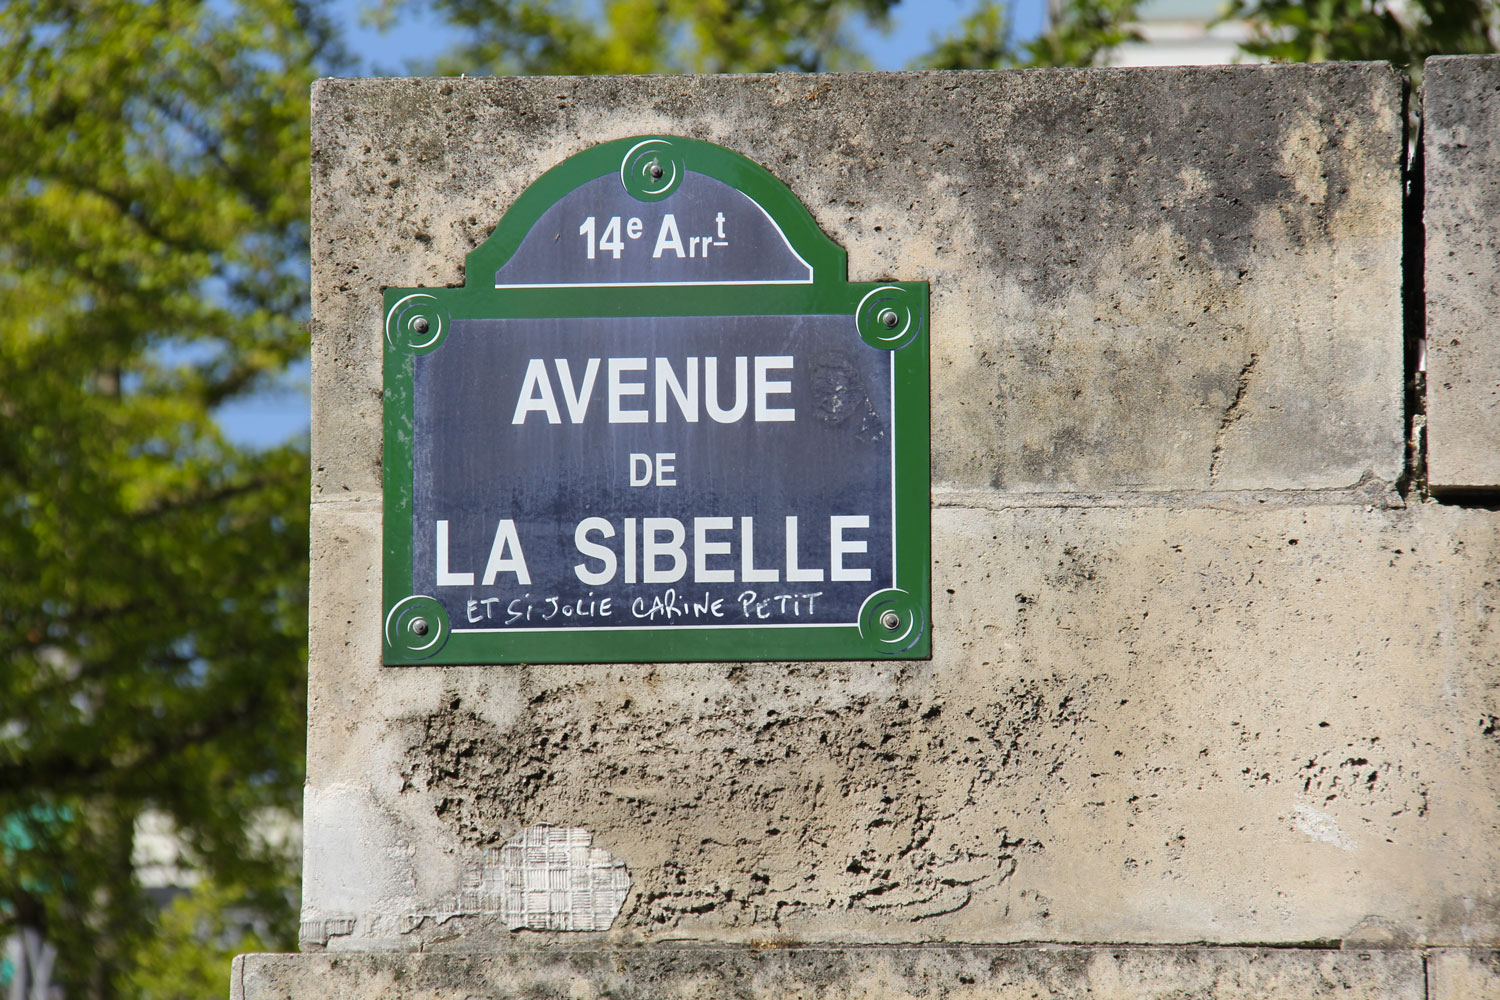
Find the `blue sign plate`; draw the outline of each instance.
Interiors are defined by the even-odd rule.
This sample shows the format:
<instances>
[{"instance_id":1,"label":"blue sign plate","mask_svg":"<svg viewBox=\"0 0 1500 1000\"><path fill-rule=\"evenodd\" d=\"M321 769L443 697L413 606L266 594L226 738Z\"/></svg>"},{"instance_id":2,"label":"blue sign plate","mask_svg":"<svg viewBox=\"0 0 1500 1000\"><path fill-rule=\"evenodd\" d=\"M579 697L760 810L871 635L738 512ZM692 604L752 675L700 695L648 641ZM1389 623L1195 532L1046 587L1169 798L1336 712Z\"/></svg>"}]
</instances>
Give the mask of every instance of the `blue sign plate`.
<instances>
[{"instance_id":1,"label":"blue sign plate","mask_svg":"<svg viewBox=\"0 0 1500 1000\"><path fill-rule=\"evenodd\" d=\"M470 283L461 289L391 289L386 291L386 664L880 658L927 656L930 650L926 285L849 284L842 256L783 185L735 153L692 140L652 138L606 144L573 158L539 179L469 260Z\"/></svg>"}]
</instances>

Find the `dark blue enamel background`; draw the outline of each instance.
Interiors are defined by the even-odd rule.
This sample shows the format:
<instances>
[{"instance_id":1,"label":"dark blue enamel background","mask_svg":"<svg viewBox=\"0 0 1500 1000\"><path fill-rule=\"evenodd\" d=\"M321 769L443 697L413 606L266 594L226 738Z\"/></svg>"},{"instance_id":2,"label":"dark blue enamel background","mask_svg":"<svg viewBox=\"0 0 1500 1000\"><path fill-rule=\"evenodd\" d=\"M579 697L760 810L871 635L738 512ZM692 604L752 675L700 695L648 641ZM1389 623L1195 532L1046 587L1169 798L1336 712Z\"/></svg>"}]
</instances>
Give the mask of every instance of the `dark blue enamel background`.
<instances>
[{"instance_id":1,"label":"dark blue enamel background","mask_svg":"<svg viewBox=\"0 0 1500 1000\"><path fill-rule=\"evenodd\" d=\"M457 320L440 349L415 359L414 434L428 445L413 457L413 591L433 595L443 604L455 629L854 623L867 596L893 586L891 353L866 346L848 315ZM683 525L681 579L648 584L644 560L646 518L671 518ZM579 551L576 526L592 516L609 521L613 536L597 531L585 539L610 549L617 563L612 580L588 583L574 567L601 576L607 563ZM631 485L633 455L672 455L671 485ZM730 526L707 521L702 539L722 548L705 556L702 568L732 581L697 581L695 518L731 518ZM654 538L665 547L650 564L667 577L677 566L670 523L661 522ZM495 581L483 583L501 520L512 521L515 536L503 538ZM627 359L616 373L618 421L638 415L643 422L609 422L610 359ZM804 579L789 580L786 521L796 516L796 563ZM627 519L634 519L635 582L626 581ZM833 537L845 542L838 566L863 580L834 580ZM446 582L439 581L439 522L446 522ZM756 420L757 357L761 359L762 415L793 418ZM747 516L754 553L748 580L743 559ZM723 423L707 410L712 394L723 418L745 405L739 418ZM716 358L716 393L709 392L707 358ZM833 518L868 518L867 526ZM743 394L737 375L744 358Z\"/></svg>"}]
</instances>

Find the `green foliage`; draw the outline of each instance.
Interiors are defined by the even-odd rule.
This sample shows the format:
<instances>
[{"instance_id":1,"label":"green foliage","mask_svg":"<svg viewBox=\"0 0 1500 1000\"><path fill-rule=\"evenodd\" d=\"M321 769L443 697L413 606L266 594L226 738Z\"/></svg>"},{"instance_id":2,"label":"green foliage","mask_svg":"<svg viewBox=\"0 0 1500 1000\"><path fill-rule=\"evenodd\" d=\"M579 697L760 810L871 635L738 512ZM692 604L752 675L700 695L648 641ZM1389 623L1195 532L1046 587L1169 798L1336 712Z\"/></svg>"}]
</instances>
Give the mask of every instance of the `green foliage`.
<instances>
[{"instance_id":1,"label":"green foliage","mask_svg":"<svg viewBox=\"0 0 1500 1000\"><path fill-rule=\"evenodd\" d=\"M1423 59L1433 55L1496 52L1500 47L1500 7L1495 0L1408 0L1402 4L1378 0L1228 0L1219 20L1247 20L1252 27L1253 37L1242 47L1246 53L1279 61L1384 60L1406 68L1418 79ZM975 69L1029 66L1102 66L1115 46L1141 38L1133 27L1140 0L1064 0L1053 5L1053 22L1041 36L1020 46L1012 40L1006 15L1007 5L997 0L981 0L953 34L941 39L922 63L930 68Z\"/></svg>"},{"instance_id":2,"label":"green foliage","mask_svg":"<svg viewBox=\"0 0 1500 1000\"><path fill-rule=\"evenodd\" d=\"M342 60L318 0L0 0L0 419L0 866L0 938L19 924L39 928L60 953L57 969L69 998L226 996L228 954L292 943L296 859L255 835L259 818L299 809L304 733L307 455L300 445L248 452L223 439L213 417L219 406L279 381L307 350L308 84ZM886 26L897 0L378 0L373 16L389 24L419 4L464 30L465 42L431 68L444 73L735 72L858 68L866 64L854 33L860 25ZM1417 69L1428 54L1494 51L1499 40L1495 0L1234 0L1229 16L1249 18L1258 34L1247 50L1279 60L1385 59ZM1137 0L1060 0L1045 34L1018 43L999 0L985 0L922 61L935 69L1096 64L1130 38ZM136 870L138 824L144 814L168 816L202 882L164 910L146 898Z\"/></svg>"},{"instance_id":3,"label":"green foliage","mask_svg":"<svg viewBox=\"0 0 1500 1000\"><path fill-rule=\"evenodd\" d=\"M161 928L135 874L133 845L139 816L151 809L172 818L192 864L236 891L247 911L276 915L277 944L289 940L295 862L253 836L253 816L299 805L304 736L307 459L300 445L246 452L223 439L212 416L219 405L277 381L306 351L307 88L335 53L329 30L309 3L292 0L12 0L0 8L0 417L0 686L0 938L18 923L37 927L60 952L56 970L69 998L139 995L144 988L129 972L139 954L160 954Z\"/></svg>"},{"instance_id":4,"label":"green foliage","mask_svg":"<svg viewBox=\"0 0 1500 1000\"><path fill-rule=\"evenodd\" d=\"M443 74L632 74L662 72L699 73L844 70L869 67L854 32L861 24L888 30L891 13L901 0L600 0L586 5L568 0L380 0L367 10L368 21L389 30L404 14L423 8L464 32L464 41L431 65L411 67L416 71ZM981 0L953 34L935 41L933 50L917 62L920 68L975 69L1021 66L1086 66L1100 63L1110 48L1137 37L1130 27L1138 0L1065 0L1046 33L1025 45L1014 41L1003 0Z\"/></svg>"},{"instance_id":5,"label":"green foliage","mask_svg":"<svg viewBox=\"0 0 1500 1000\"><path fill-rule=\"evenodd\" d=\"M1500 45L1500 14L1494 0L1413 0L1399 5L1382 0L1231 0L1224 18L1249 20L1255 35L1243 48L1249 53L1284 62L1315 62L1331 60L1385 60L1419 73L1423 59L1433 55L1495 52Z\"/></svg>"},{"instance_id":6,"label":"green foliage","mask_svg":"<svg viewBox=\"0 0 1500 1000\"><path fill-rule=\"evenodd\" d=\"M1103 64L1110 50L1125 42L1140 38L1131 26L1140 0L1065 0L1060 7L1054 6L1052 23L1039 37L1020 45L1012 37L1006 12L1009 6L997 0L981 0L973 11L961 21L956 32L937 40L932 51L921 60L923 67L935 69L988 69L1026 67L1085 67Z\"/></svg>"},{"instance_id":7,"label":"green foliage","mask_svg":"<svg viewBox=\"0 0 1500 1000\"><path fill-rule=\"evenodd\" d=\"M225 1000L228 995L227 971L234 955L266 950L278 941L257 913L243 906L248 886L203 883L187 894L174 899L161 914L156 934L136 952L131 963L130 979L134 994L154 1000Z\"/></svg>"},{"instance_id":8,"label":"green foliage","mask_svg":"<svg viewBox=\"0 0 1500 1000\"><path fill-rule=\"evenodd\" d=\"M1048 29L1035 40L1026 44L1026 66L1062 66L1083 67L1101 64L1111 50L1124 42L1140 40L1140 35L1131 26L1135 18L1139 0L1065 0Z\"/></svg>"},{"instance_id":9,"label":"green foliage","mask_svg":"<svg viewBox=\"0 0 1500 1000\"><path fill-rule=\"evenodd\" d=\"M372 13L373 23L388 27L405 11L424 6L465 32L465 41L427 70L443 74L631 74L657 72L725 73L864 68L865 63L852 34L858 24L886 25L888 12L897 0L601 0L586 6L562 0L382 0Z\"/></svg>"},{"instance_id":10,"label":"green foliage","mask_svg":"<svg viewBox=\"0 0 1500 1000\"><path fill-rule=\"evenodd\" d=\"M997 0L980 0L975 9L961 20L956 32L936 40L933 49L920 60L921 66L932 69L969 70L1001 68L1017 65L1018 53L1012 41L1008 5Z\"/></svg>"}]
</instances>

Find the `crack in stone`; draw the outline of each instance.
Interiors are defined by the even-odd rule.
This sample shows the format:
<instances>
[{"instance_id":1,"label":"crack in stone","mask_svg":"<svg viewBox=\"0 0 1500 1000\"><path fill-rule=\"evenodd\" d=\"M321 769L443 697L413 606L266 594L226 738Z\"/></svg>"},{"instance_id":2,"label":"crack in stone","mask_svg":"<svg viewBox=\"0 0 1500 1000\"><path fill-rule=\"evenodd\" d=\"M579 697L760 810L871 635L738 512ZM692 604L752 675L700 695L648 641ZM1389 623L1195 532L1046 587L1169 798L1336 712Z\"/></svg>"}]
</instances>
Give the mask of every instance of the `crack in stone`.
<instances>
[{"instance_id":1,"label":"crack in stone","mask_svg":"<svg viewBox=\"0 0 1500 1000\"><path fill-rule=\"evenodd\" d=\"M1215 434L1215 441L1211 456L1209 475L1210 486L1217 483L1218 467L1224 447L1224 437L1229 427L1239 419L1241 415L1238 409L1248 390L1251 377L1258 363L1259 353L1252 352L1248 361L1242 368L1239 374L1235 395L1224 411Z\"/></svg>"}]
</instances>

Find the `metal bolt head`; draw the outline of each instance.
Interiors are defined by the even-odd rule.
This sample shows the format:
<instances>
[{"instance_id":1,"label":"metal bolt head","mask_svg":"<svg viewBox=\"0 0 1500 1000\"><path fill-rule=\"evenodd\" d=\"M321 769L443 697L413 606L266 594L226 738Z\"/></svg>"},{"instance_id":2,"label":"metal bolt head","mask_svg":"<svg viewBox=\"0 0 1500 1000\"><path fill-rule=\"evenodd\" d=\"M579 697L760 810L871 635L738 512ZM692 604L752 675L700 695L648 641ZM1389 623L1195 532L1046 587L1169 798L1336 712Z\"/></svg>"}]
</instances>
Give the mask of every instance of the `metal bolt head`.
<instances>
[{"instance_id":1,"label":"metal bolt head","mask_svg":"<svg viewBox=\"0 0 1500 1000\"><path fill-rule=\"evenodd\" d=\"M664 175L664 171L661 165L657 162L653 162L649 165L648 172L653 179L660 179Z\"/></svg>"},{"instance_id":2,"label":"metal bolt head","mask_svg":"<svg viewBox=\"0 0 1500 1000\"><path fill-rule=\"evenodd\" d=\"M424 636L428 634L429 630L429 624L424 618L415 618L411 624L411 629L414 634L418 636Z\"/></svg>"},{"instance_id":3,"label":"metal bolt head","mask_svg":"<svg viewBox=\"0 0 1500 1000\"><path fill-rule=\"evenodd\" d=\"M427 318L419 315L413 322L413 329L419 333L424 333L428 331L429 327L429 322Z\"/></svg>"},{"instance_id":4,"label":"metal bolt head","mask_svg":"<svg viewBox=\"0 0 1500 1000\"><path fill-rule=\"evenodd\" d=\"M899 317L895 310L887 308L883 310L879 313L877 318L879 322L887 328L894 329L899 323Z\"/></svg>"},{"instance_id":5,"label":"metal bolt head","mask_svg":"<svg viewBox=\"0 0 1500 1000\"><path fill-rule=\"evenodd\" d=\"M900 626L900 617L895 611L886 611L881 616L880 620L883 627L888 631L894 631Z\"/></svg>"}]
</instances>

